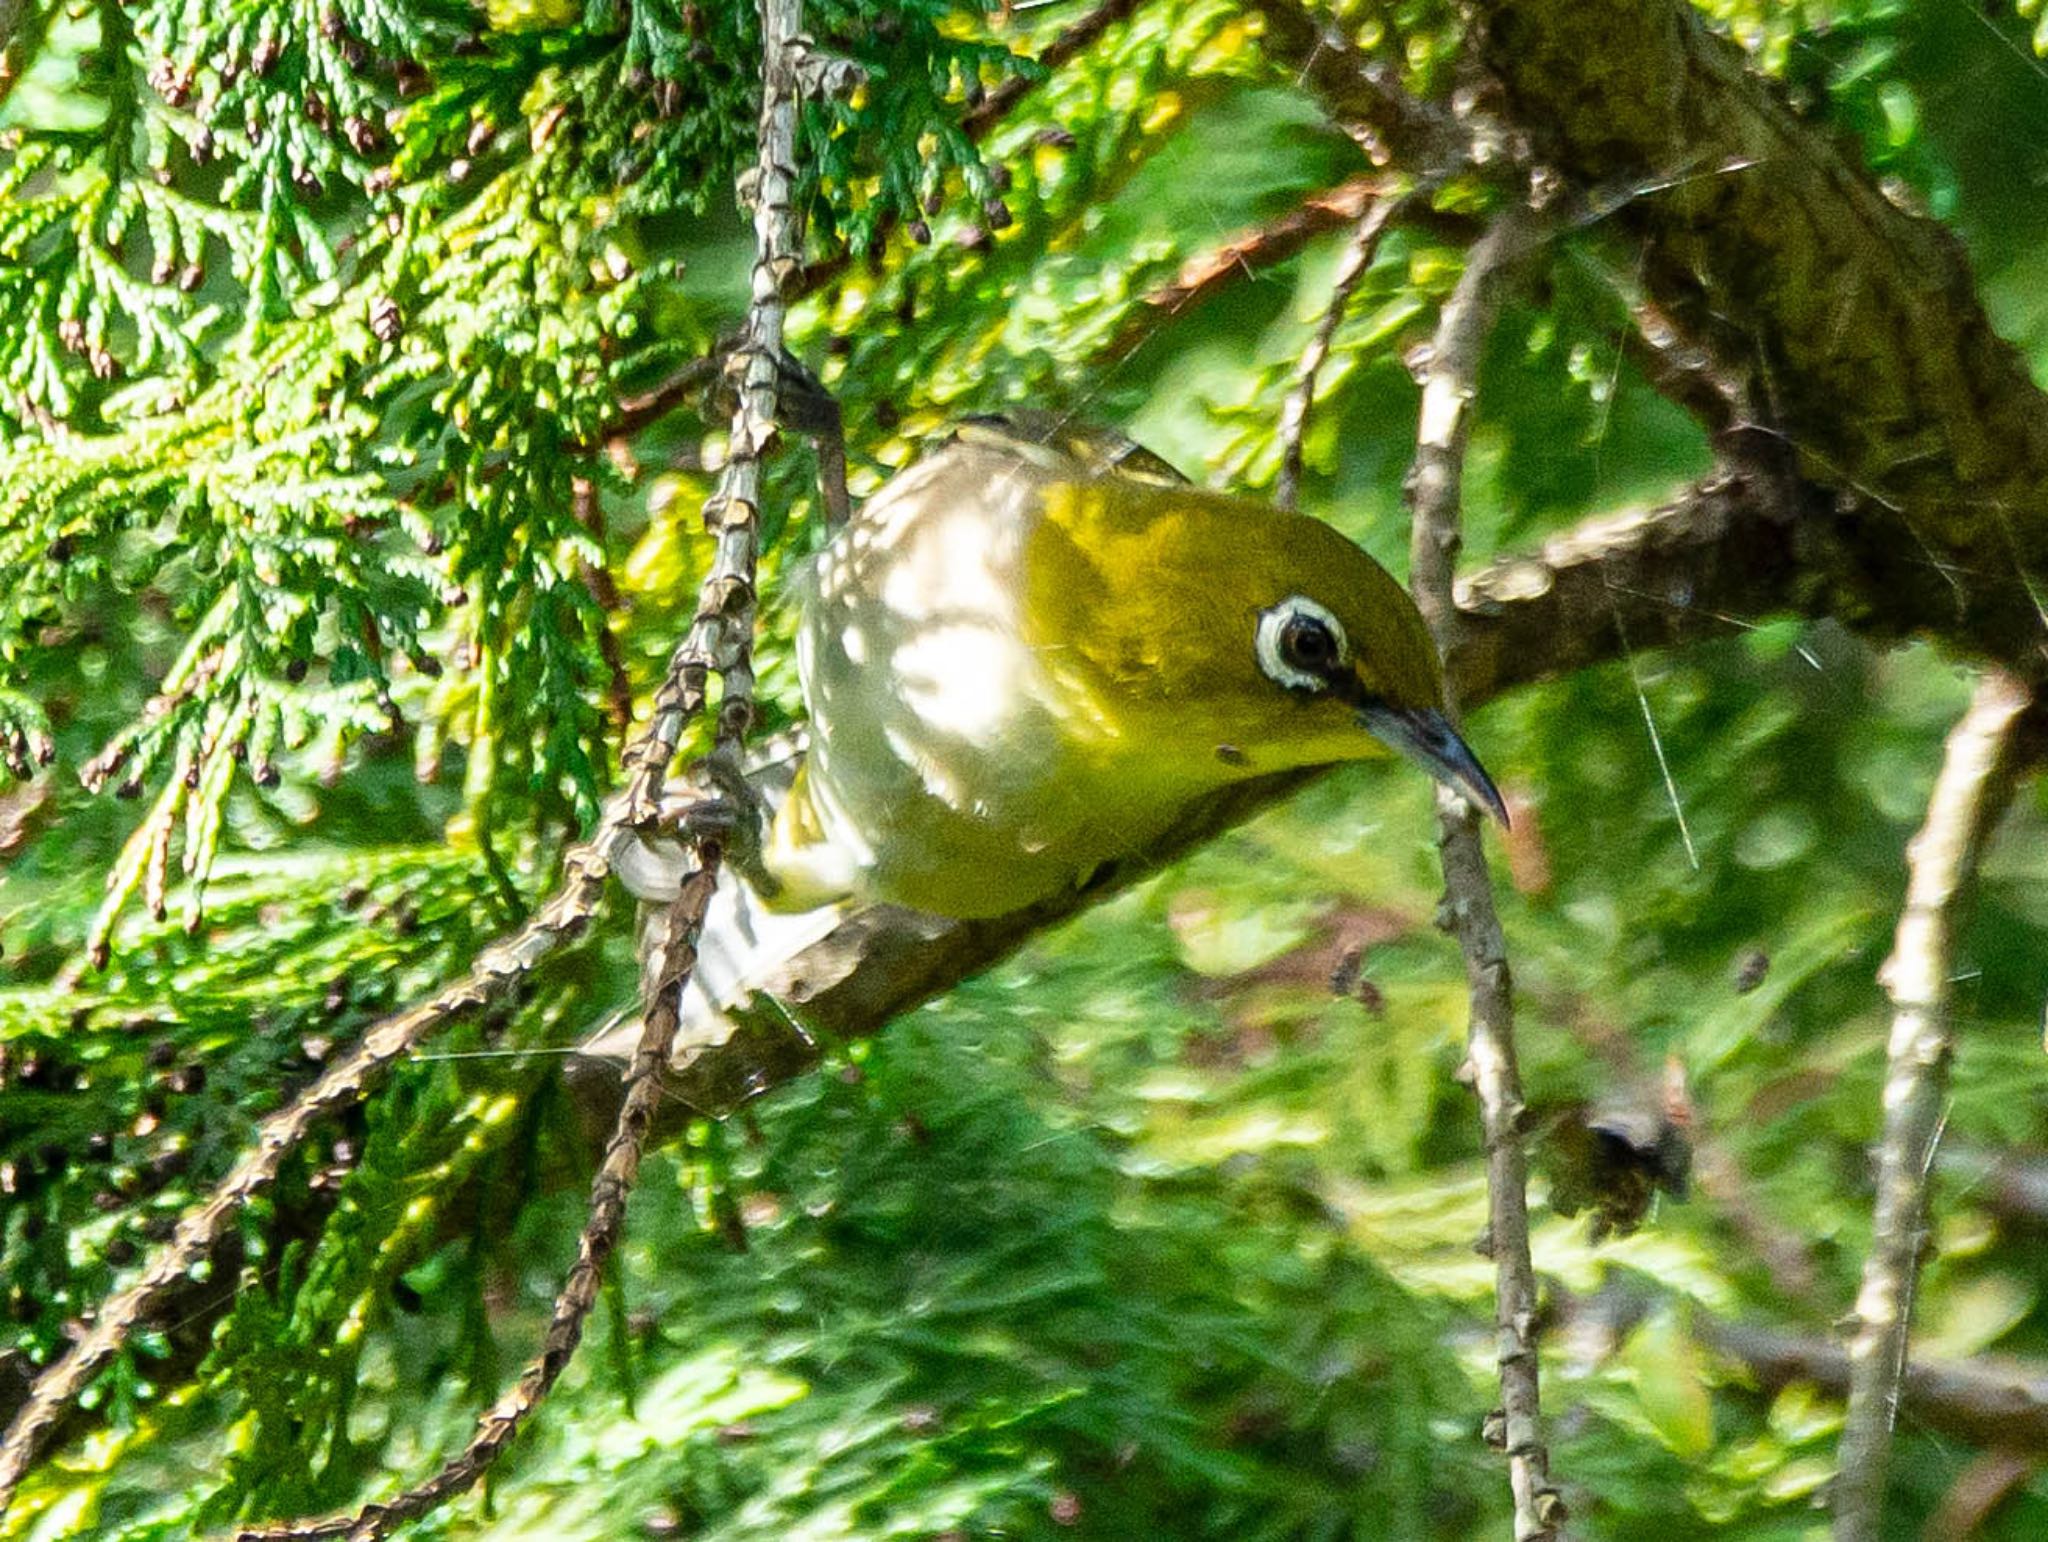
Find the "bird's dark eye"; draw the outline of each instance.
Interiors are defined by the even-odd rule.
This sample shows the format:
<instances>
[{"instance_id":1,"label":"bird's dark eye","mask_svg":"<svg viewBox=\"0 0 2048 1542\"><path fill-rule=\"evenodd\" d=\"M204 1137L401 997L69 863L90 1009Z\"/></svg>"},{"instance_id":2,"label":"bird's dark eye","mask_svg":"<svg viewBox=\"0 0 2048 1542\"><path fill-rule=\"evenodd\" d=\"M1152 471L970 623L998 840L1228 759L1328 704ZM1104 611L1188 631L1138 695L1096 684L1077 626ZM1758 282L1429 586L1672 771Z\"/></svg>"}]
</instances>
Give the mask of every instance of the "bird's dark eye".
<instances>
[{"instance_id":1,"label":"bird's dark eye","mask_svg":"<svg viewBox=\"0 0 2048 1542\"><path fill-rule=\"evenodd\" d=\"M1260 614L1256 636L1257 659L1266 676L1291 692L1320 693L1331 688L1347 655L1344 631L1335 616L1321 604L1296 594Z\"/></svg>"},{"instance_id":2,"label":"bird's dark eye","mask_svg":"<svg viewBox=\"0 0 2048 1542\"><path fill-rule=\"evenodd\" d=\"M1302 613L1287 618L1281 629L1279 640L1281 657L1287 663L1308 673L1321 674L1337 661L1339 651L1337 640L1330 627L1317 618Z\"/></svg>"}]
</instances>

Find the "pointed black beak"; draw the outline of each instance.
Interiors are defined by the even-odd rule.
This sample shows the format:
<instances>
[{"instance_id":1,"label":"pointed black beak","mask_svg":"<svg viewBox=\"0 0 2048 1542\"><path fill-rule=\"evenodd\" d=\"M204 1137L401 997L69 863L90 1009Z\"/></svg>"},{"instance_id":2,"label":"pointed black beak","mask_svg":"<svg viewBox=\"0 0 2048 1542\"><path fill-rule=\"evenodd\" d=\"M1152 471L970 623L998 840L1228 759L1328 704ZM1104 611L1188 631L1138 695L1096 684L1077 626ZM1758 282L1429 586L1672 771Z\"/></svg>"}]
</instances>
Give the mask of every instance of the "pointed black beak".
<instances>
[{"instance_id":1,"label":"pointed black beak","mask_svg":"<svg viewBox=\"0 0 2048 1542\"><path fill-rule=\"evenodd\" d=\"M1456 789L1489 813L1505 830L1511 824L1504 800L1488 773L1442 711L1434 709L1403 709L1375 703L1360 708L1359 717L1364 726L1383 742L1417 762L1439 780Z\"/></svg>"}]
</instances>

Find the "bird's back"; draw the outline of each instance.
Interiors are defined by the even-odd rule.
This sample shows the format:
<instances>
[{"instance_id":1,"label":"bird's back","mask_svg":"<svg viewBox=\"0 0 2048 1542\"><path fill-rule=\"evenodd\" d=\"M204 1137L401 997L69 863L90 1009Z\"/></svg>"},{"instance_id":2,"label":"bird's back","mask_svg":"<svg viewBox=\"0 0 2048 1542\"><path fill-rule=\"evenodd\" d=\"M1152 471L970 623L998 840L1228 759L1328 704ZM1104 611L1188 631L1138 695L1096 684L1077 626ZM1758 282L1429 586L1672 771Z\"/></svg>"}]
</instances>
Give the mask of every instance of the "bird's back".
<instances>
[{"instance_id":1,"label":"bird's back","mask_svg":"<svg viewBox=\"0 0 2048 1542\"><path fill-rule=\"evenodd\" d=\"M812 756L778 823L767 860L795 906L852 893L950 914L993 914L1028 901L1064 878L1077 790L1068 784L1058 703L1020 613L1023 565L1049 488L1076 475L1076 464L1056 451L1031 456L999 441L963 437L930 455L870 500L818 558L799 632L798 657L812 729Z\"/></svg>"}]
</instances>

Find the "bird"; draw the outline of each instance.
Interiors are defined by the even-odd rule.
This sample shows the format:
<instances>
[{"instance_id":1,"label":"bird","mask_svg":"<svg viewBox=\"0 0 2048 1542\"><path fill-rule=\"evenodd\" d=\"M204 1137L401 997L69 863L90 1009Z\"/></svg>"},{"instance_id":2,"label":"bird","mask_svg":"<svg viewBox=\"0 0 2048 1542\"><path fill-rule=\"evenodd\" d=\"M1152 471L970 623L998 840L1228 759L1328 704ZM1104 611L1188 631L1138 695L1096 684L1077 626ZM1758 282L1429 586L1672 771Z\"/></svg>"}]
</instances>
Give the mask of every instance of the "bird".
<instances>
[{"instance_id":1,"label":"bird","mask_svg":"<svg viewBox=\"0 0 2048 1542\"><path fill-rule=\"evenodd\" d=\"M1416 605L1390 572L1332 526L1312 517L1191 485L1165 461L1113 429L1030 409L970 418L863 502L798 579L797 665L808 723L802 758L780 757L761 774L775 805L751 838L739 916L711 917L700 961L712 999L731 997L767 950L793 955L851 907L882 902L956 920L1002 915L1087 883L1100 869L1145 851L1198 801L1240 780L1399 752L1507 824L1502 795L1447 714L1440 654ZM672 898L692 863L682 842L633 833L613 854L626 887L649 904Z\"/></svg>"}]
</instances>

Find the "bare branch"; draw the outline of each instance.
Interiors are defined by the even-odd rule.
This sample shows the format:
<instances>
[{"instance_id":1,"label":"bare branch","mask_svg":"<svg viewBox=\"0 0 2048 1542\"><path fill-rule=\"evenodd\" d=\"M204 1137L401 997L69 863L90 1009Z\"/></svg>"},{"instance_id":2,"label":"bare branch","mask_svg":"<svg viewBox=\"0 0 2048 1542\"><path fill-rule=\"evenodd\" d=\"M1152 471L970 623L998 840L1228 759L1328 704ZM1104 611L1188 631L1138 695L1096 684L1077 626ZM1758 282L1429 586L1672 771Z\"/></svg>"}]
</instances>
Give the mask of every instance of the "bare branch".
<instances>
[{"instance_id":1,"label":"bare branch","mask_svg":"<svg viewBox=\"0 0 2048 1542\"><path fill-rule=\"evenodd\" d=\"M1274 500L1281 508L1292 511L1296 507L1302 470L1302 446L1318 376L1358 283L1371 265L1385 230L1411 194L1398 198L1382 196L1372 202L1361 217L1335 271L1330 300L1298 364L1297 381L1283 408L1279 432L1283 454Z\"/></svg>"},{"instance_id":2,"label":"bare branch","mask_svg":"<svg viewBox=\"0 0 2048 1542\"><path fill-rule=\"evenodd\" d=\"M1999 1449L1983 1453L1959 1473L1927 1520L1921 1534L1922 1542L1962 1542L1980 1536L1980 1530L2009 1496L2033 1480L2048 1462L2041 1454Z\"/></svg>"},{"instance_id":3,"label":"bare branch","mask_svg":"<svg viewBox=\"0 0 2048 1542\"><path fill-rule=\"evenodd\" d=\"M1623 334L1622 352L1660 394L1685 409L1710 436L1718 438L1737 428L1744 420L1740 384L1716 367L1708 353L1685 340L1657 304L1638 294L1621 293L1633 327Z\"/></svg>"},{"instance_id":4,"label":"bare branch","mask_svg":"<svg viewBox=\"0 0 2048 1542\"><path fill-rule=\"evenodd\" d=\"M1549 1542L1563 1521L1563 1505L1552 1484L1540 1419L1536 1284L1530 1252L1522 1123L1525 1111L1513 1039L1512 980L1475 810L1461 794L1440 785L1437 798L1446 893L1442 918L1465 954L1470 998L1468 1057L1462 1074L1469 1077L1481 1105L1489 1189L1487 1249L1495 1263L1498 1358L1503 1402L1502 1443L1509 1462L1517 1542ZM1480 356L1497 317L1508 275L1539 239L1542 226L1524 206L1512 205L1469 252L1465 272L1443 308L1423 379L1417 451L1407 487L1413 512L1410 583L1441 650L1455 642L1454 563L1461 541L1461 480Z\"/></svg>"},{"instance_id":5,"label":"bare branch","mask_svg":"<svg viewBox=\"0 0 2048 1542\"><path fill-rule=\"evenodd\" d=\"M1692 1336L1716 1355L1744 1368L1762 1391L1771 1395L1792 1384L1810 1386L1831 1399L1846 1395L1851 1378L1850 1355L1841 1344L1825 1337L1788 1332L1748 1321L1723 1319L1639 1276L1616 1275L1596 1294L1575 1297L1559 1289L1550 1304L1578 1347L1595 1356L1618 1347L1648 1314L1665 1306L1676 1307ZM2048 1454L2048 1361L1978 1355L1965 1362L1916 1362L1908 1371L1902 1393L1902 1411L1918 1425L1981 1448Z\"/></svg>"},{"instance_id":6,"label":"bare branch","mask_svg":"<svg viewBox=\"0 0 2048 1542\"><path fill-rule=\"evenodd\" d=\"M1474 0L1472 41L1501 86L1503 106L1549 164L1579 187L1632 186L1607 223L1637 250L1642 286L1681 337L1704 350L1795 448L1800 474L1853 500L1821 515L1842 529L1852 578L1872 612L1903 604L1924 615L1944 604L1957 623L1983 636L1996 632L2029 674L2040 667L2048 639L2027 574L2048 575L2048 397L2034 384L2023 356L1997 335L1976 293L1963 245L1953 232L1889 199L1825 128L1803 122L1685 0Z\"/></svg>"},{"instance_id":7,"label":"bare branch","mask_svg":"<svg viewBox=\"0 0 2048 1542\"><path fill-rule=\"evenodd\" d=\"M645 391L620 399L617 412L604 424L600 442L630 437L664 417L695 391L709 382L719 367L723 357L723 347L688 361L661 382Z\"/></svg>"},{"instance_id":8,"label":"bare branch","mask_svg":"<svg viewBox=\"0 0 2048 1542\"><path fill-rule=\"evenodd\" d=\"M801 221L794 202L797 109L806 70L800 40L803 0L769 0L763 7L762 99L756 164L750 181L756 249L740 386L732 423L730 456L705 514L719 541L690 632L676 653L664 695L656 698L656 728L673 718L678 726L705 709L709 673L719 674L723 689L711 757L737 767L742 738L753 715L752 648L763 458L775 442L778 400L783 374L784 290L800 270ZM577 1348L623 1226L626 1205L649 1131L665 1098L664 1080L722 855L715 841L703 840L698 847L700 864L670 906L649 971L651 985L621 1107L595 1179L575 1261L558 1295L540 1351L515 1384L481 1419L466 1448L425 1482L351 1516L244 1533L245 1541L346 1537L352 1542L373 1542L474 1486L505 1451L545 1399Z\"/></svg>"},{"instance_id":9,"label":"bare branch","mask_svg":"<svg viewBox=\"0 0 2048 1542\"><path fill-rule=\"evenodd\" d=\"M37 1377L0 1446L0 1514L4 1511L56 1422L161 1300L206 1259L248 1200L272 1184L283 1161L319 1120L364 1099L395 1064L452 1017L487 1001L530 972L554 947L582 930L601 902L615 844L653 808L686 722L705 705L710 673L719 673L722 688L713 755L737 763L739 739L752 719L751 655L761 458L773 441L785 286L799 268L800 231L792 200L795 113L793 68L776 47L794 36L800 23L800 0L769 6L760 167L754 191L757 249L741 399L734 418L731 459L705 516L719 542L691 630L673 656L647 728L625 754L627 785L608 805L592 837L567 853L563 883L531 922L509 939L483 950L463 980L426 1002L373 1024L352 1053L259 1127L255 1147L206 1200L187 1213L135 1282L102 1305L89 1331Z\"/></svg>"},{"instance_id":10,"label":"bare branch","mask_svg":"<svg viewBox=\"0 0 2048 1542\"><path fill-rule=\"evenodd\" d=\"M368 1097L392 1067L449 1020L502 994L564 941L580 932L597 908L610 866L600 847L603 830L567 855L563 883L538 914L514 935L481 951L465 978L422 1003L374 1023L354 1050L290 1103L260 1124L253 1148L203 1202L188 1211L134 1282L102 1304L89 1330L36 1378L0 1445L0 1513L4 1511L57 1421L158 1305L204 1265L218 1240L233 1227L247 1202L272 1184L283 1162L319 1121Z\"/></svg>"},{"instance_id":11,"label":"bare branch","mask_svg":"<svg viewBox=\"0 0 2048 1542\"><path fill-rule=\"evenodd\" d=\"M1906 1369L1899 1401L1899 1411L1919 1425L1981 1447L2048 1452L2048 1364L1980 1356L1965 1362L1915 1362ZM1750 1324L1722 1321L1696 1311L1690 1316L1694 1332L1714 1352L1745 1365L1767 1392L1802 1382L1834 1398L1847 1394L1851 1378L1851 1360L1847 1349L1826 1339L1789 1334Z\"/></svg>"},{"instance_id":12,"label":"bare branch","mask_svg":"<svg viewBox=\"0 0 2048 1542\"><path fill-rule=\"evenodd\" d=\"M1726 636L1755 617L1826 600L1795 558L1796 516L1778 501L1778 484L1745 474L1718 477L1667 507L1603 517L1555 537L1535 553L1498 563L1461 581L1447 672L1460 702L1473 706L1533 682L1618 656L1617 616L1638 648ZM757 992L731 1011L734 1036L677 1064L671 1082L680 1110L726 1111L812 1068L824 1043L867 1037L897 1015L995 963L1036 934L1301 787L1308 778L1292 775L1246 784L1188 814L1166 842L1104 873L1091 887L1002 917L960 923L888 907L863 909L762 980ZM568 1069L579 1101L601 1118L617 1105L620 1066L631 1044L593 1043Z\"/></svg>"},{"instance_id":13,"label":"bare branch","mask_svg":"<svg viewBox=\"0 0 2048 1542\"><path fill-rule=\"evenodd\" d=\"M1892 953L1879 975L1894 1007L1885 1084L1873 1240L1856 1303L1857 1327L1849 1348L1850 1394L1833 1496L1833 1534L1838 1542L1875 1542L1880 1533L1891 1440L1907 1358L1911 1307L1925 1235L1928 1184L1945 1110L1952 1041L1949 994L1956 917L1983 845L2004 811L2021 765L2017 732L2032 700L2028 688L2008 674L1994 671L1982 678L1968 711L1951 734L1924 823L1908 848L1908 889Z\"/></svg>"},{"instance_id":14,"label":"bare branch","mask_svg":"<svg viewBox=\"0 0 2048 1542\"><path fill-rule=\"evenodd\" d=\"M1099 361L1110 362L1131 354L1164 320L1205 302L1233 284L1291 259L1315 238L1360 222L1380 199L1397 196L1401 184L1393 176L1374 173L1358 177L1311 196L1284 216L1186 260L1174 280L1147 292L1098 354Z\"/></svg>"},{"instance_id":15,"label":"bare branch","mask_svg":"<svg viewBox=\"0 0 2048 1542\"><path fill-rule=\"evenodd\" d=\"M695 962L695 946L715 884L718 862L709 850L703 866L688 879L668 914L667 967L648 1007L638 1048L626 1079L625 1100L592 1186L590 1211L579 1238L578 1256L556 1301L540 1354L530 1362L515 1385L482 1417L468 1446L429 1480L352 1515L242 1531L239 1542L378 1542L395 1527L422 1517L475 1485L508 1447L545 1398L580 1343L583 1326L598 1297L605 1267L617 1241L647 1133L662 1098L661 1078L679 1023L683 984Z\"/></svg>"}]
</instances>

